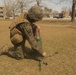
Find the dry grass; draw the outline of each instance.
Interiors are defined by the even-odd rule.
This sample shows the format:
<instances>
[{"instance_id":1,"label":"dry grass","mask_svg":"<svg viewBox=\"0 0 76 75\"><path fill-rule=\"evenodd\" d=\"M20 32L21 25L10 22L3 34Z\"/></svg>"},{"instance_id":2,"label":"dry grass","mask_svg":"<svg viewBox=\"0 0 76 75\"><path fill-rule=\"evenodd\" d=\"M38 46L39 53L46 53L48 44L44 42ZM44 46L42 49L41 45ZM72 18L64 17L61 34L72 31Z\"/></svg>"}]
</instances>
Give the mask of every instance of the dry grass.
<instances>
[{"instance_id":1,"label":"dry grass","mask_svg":"<svg viewBox=\"0 0 76 75\"><path fill-rule=\"evenodd\" d=\"M41 33L43 44L43 50L46 51L47 55L52 55L56 52L57 52L59 53L51 57L44 60L45 61L47 61L49 65L48 66L42 65L42 70L43 71L39 72L38 62L34 60L29 59L17 60L10 57L3 55L4 56L0 56L0 75L76 75L76 27L74 22L72 26L72 23L66 22L68 23L64 22L60 22L62 21L55 22L54 20L53 24L51 21L42 21L44 22L40 22L37 24L41 25ZM11 22L9 21L0 21L0 47L5 43L7 43L11 44L9 38L9 31L8 27Z\"/></svg>"}]
</instances>

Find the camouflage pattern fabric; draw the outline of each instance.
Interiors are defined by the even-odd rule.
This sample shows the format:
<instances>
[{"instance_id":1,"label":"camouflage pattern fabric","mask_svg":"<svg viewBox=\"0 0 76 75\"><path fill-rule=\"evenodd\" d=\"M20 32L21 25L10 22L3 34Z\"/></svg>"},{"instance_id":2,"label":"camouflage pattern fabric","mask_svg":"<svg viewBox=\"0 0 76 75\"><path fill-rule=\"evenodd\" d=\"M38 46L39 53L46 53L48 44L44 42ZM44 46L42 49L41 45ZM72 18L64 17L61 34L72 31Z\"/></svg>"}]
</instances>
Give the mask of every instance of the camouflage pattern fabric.
<instances>
[{"instance_id":1,"label":"camouflage pattern fabric","mask_svg":"<svg viewBox=\"0 0 76 75\"><path fill-rule=\"evenodd\" d=\"M37 20L41 20L43 17L43 10L38 6L33 6L28 12L28 16L32 19Z\"/></svg>"},{"instance_id":2,"label":"camouflage pattern fabric","mask_svg":"<svg viewBox=\"0 0 76 75\"><path fill-rule=\"evenodd\" d=\"M33 33L35 38L37 42L37 44L39 48L39 50L42 50L42 40L40 34L40 28L36 25L34 23L32 29L33 27Z\"/></svg>"},{"instance_id":3,"label":"camouflage pattern fabric","mask_svg":"<svg viewBox=\"0 0 76 75\"><path fill-rule=\"evenodd\" d=\"M16 34L22 35L22 32L15 27L15 29L14 27L11 31L10 29L10 33L11 37L15 35Z\"/></svg>"},{"instance_id":4,"label":"camouflage pattern fabric","mask_svg":"<svg viewBox=\"0 0 76 75\"><path fill-rule=\"evenodd\" d=\"M13 47L11 51L11 48L9 48L8 55L19 60L24 58L24 54L23 50L22 45L17 44L17 45L14 46L14 49Z\"/></svg>"},{"instance_id":5,"label":"camouflage pattern fabric","mask_svg":"<svg viewBox=\"0 0 76 75\"><path fill-rule=\"evenodd\" d=\"M10 39L13 44L18 44L18 43L22 42L23 38L22 36L22 32L17 29L18 28L12 28L14 29L10 30Z\"/></svg>"},{"instance_id":6,"label":"camouflage pattern fabric","mask_svg":"<svg viewBox=\"0 0 76 75\"><path fill-rule=\"evenodd\" d=\"M27 21L29 20L25 19L27 15L27 13L25 12L21 14L11 23L11 25L9 27L10 31L11 30L19 24L25 22L29 22Z\"/></svg>"},{"instance_id":7,"label":"camouflage pattern fabric","mask_svg":"<svg viewBox=\"0 0 76 75\"><path fill-rule=\"evenodd\" d=\"M24 14L21 14L18 18L14 20L12 24L9 26L10 30L10 39L13 44L15 48L14 47L15 51L9 51L9 56L10 54L13 58L14 57L18 59L20 59L24 58L25 45L25 41L27 40L33 49L37 52L41 54L44 52L40 49L40 47L39 46L41 42L41 38L39 41L36 40L35 35L35 31L32 30L34 30L32 26L33 26L33 24L27 20L27 13L22 13ZM34 19L37 20L41 20L43 16L42 13L42 9L41 11L40 7L36 7L38 6L31 8L28 13L29 17ZM37 26L36 27L37 29Z\"/></svg>"},{"instance_id":8,"label":"camouflage pattern fabric","mask_svg":"<svg viewBox=\"0 0 76 75\"><path fill-rule=\"evenodd\" d=\"M38 45L37 47L37 43L33 34L32 25L31 27L30 23L26 23L22 25L21 26L22 30L23 28L23 34L25 39L27 39L31 46L32 47L37 50L39 50Z\"/></svg>"},{"instance_id":9,"label":"camouflage pattern fabric","mask_svg":"<svg viewBox=\"0 0 76 75\"><path fill-rule=\"evenodd\" d=\"M13 44L17 44L22 42L23 40L23 39L22 35L16 34L10 39Z\"/></svg>"},{"instance_id":10,"label":"camouflage pattern fabric","mask_svg":"<svg viewBox=\"0 0 76 75\"><path fill-rule=\"evenodd\" d=\"M35 50L37 50L41 55L43 52L42 50L40 50L39 46L38 46L38 44L33 33L32 27L29 22L24 23L19 25L17 29L20 31L20 30L23 30L21 32L22 33L22 36L23 38L22 38L22 41L19 43L17 44L17 43L15 44L14 40L16 39L14 38L13 42L14 42L13 44L17 47L15 49L16 49L15 54L10 52L9 53L11 53L12 56L15 56L17 59L20 53L20 52L24 52L23 47L25 47L25 42L24 41L28 40L29 43L29 42L32 48ZM18 33L13 36L11 35L12 36L11 38L12 39L12 37L13 37L18 34ZM22 55L20 56L20 59ZM21 47L19 47L20 45ZM19 49L19 48L21 48ZM16 52L17 51L17 53ZM22 58L24 58L22 57ZM19 37L20 38L20 37ZM19 44L19 45L18 44ZM18 46L17 45L18 45ZM18 47L18 48L17 48ZM22 48L21 47L22 47Z\"/></svg>"}]
</instances>

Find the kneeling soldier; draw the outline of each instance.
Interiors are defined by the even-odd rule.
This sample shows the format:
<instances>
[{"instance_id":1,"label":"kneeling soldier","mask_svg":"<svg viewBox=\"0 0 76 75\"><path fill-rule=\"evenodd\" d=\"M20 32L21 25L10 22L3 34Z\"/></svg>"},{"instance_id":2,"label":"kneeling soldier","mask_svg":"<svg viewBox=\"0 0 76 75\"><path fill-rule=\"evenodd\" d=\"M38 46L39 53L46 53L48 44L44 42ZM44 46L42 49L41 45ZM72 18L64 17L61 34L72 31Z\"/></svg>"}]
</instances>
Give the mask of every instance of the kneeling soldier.
<instances>
[{"instance_id":1,"label":"kneeling soldier","mask_svg":"<svg viewBox=\"0 0 76 75\"><path fill-rule=\"evenodd\" d=\"M10 26L9 29L10 27L10 39L12 43L14 46L14 51L9 50L9 49L8 45L5 45L3 49L0 50L0 55L4 54L2 53L7 53L13 57L15 57L17 59L23 59L24 57L24 51L26 50L25 46L25 42L27 39L30 44L33 50L33 52L37 53L40 55L38 56L45 57L46 55L46 53L42 50L42 46L41 39L39 31L40 31L39 27L34 24L34 22L42 20L43 16L43 12L41 8L38 6L34 6L27 12L29 13L23 13L17 18L16 18Z\"/></svg>"}]
</instances>

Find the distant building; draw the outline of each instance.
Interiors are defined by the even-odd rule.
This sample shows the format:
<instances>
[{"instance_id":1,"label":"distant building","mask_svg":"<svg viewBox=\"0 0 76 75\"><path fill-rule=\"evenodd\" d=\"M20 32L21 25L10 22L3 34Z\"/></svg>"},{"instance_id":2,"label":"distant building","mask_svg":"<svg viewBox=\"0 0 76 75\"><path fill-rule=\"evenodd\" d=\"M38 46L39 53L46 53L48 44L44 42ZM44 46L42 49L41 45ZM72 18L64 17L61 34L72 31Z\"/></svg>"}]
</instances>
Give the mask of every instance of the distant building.
<instances>
[{"instance_id":1,"label":"distant building","mask_svg":"<svg viewBox=\"0 0 76 75\"><path fill-rule=\"evenodd\" d=\"M65 12L64 15L64 17L68 17L66 18L70 17L70 12Z\"/></svg>"},{"instance_id":2,"label":"distant building","mask_svg":"<svg viewBox=\"0 0 76 75\"><path fill-rule=\"evenodd\" d=\"M6 18L5 13L5 8L2 6L0 6L0 19L5 19Z\"/></svg>"}]
</instances>

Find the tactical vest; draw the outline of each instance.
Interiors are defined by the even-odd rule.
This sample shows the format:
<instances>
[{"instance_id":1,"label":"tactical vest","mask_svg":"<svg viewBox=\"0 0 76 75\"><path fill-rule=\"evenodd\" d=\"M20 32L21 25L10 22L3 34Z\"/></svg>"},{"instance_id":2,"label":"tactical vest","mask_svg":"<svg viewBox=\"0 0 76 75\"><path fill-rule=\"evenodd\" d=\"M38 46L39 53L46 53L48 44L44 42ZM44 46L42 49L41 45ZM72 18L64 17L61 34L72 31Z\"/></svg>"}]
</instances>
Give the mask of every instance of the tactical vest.
<instances>
[{"instance_id":1,"label":"tactical vest","mask_svg":"<svg viewBox=\"0 0 76 75\"><path fill-rule=\"evenodd\" d=\"M28 22L27 18L26 20L27 13L22 13L20 16L15 19L9 27L10 29L10 39L13 44L17 44L21 42L22 42L23 38L22 36L22 32L15 27L21 23L26 22Z\"/></svg>"},{"instance_id":2,"label":"tactical vest","mask_svg":"<svg viewBox=\"0 0 76 75\"><path fill-rule=\"evenodd\" d=\"M26 20L27 13L23 12L25 13L23 13L15 19L9 27L10 31L11 30L19 24L24 22L28 22L27 18Z\"/></svg>"}]
</instances>

